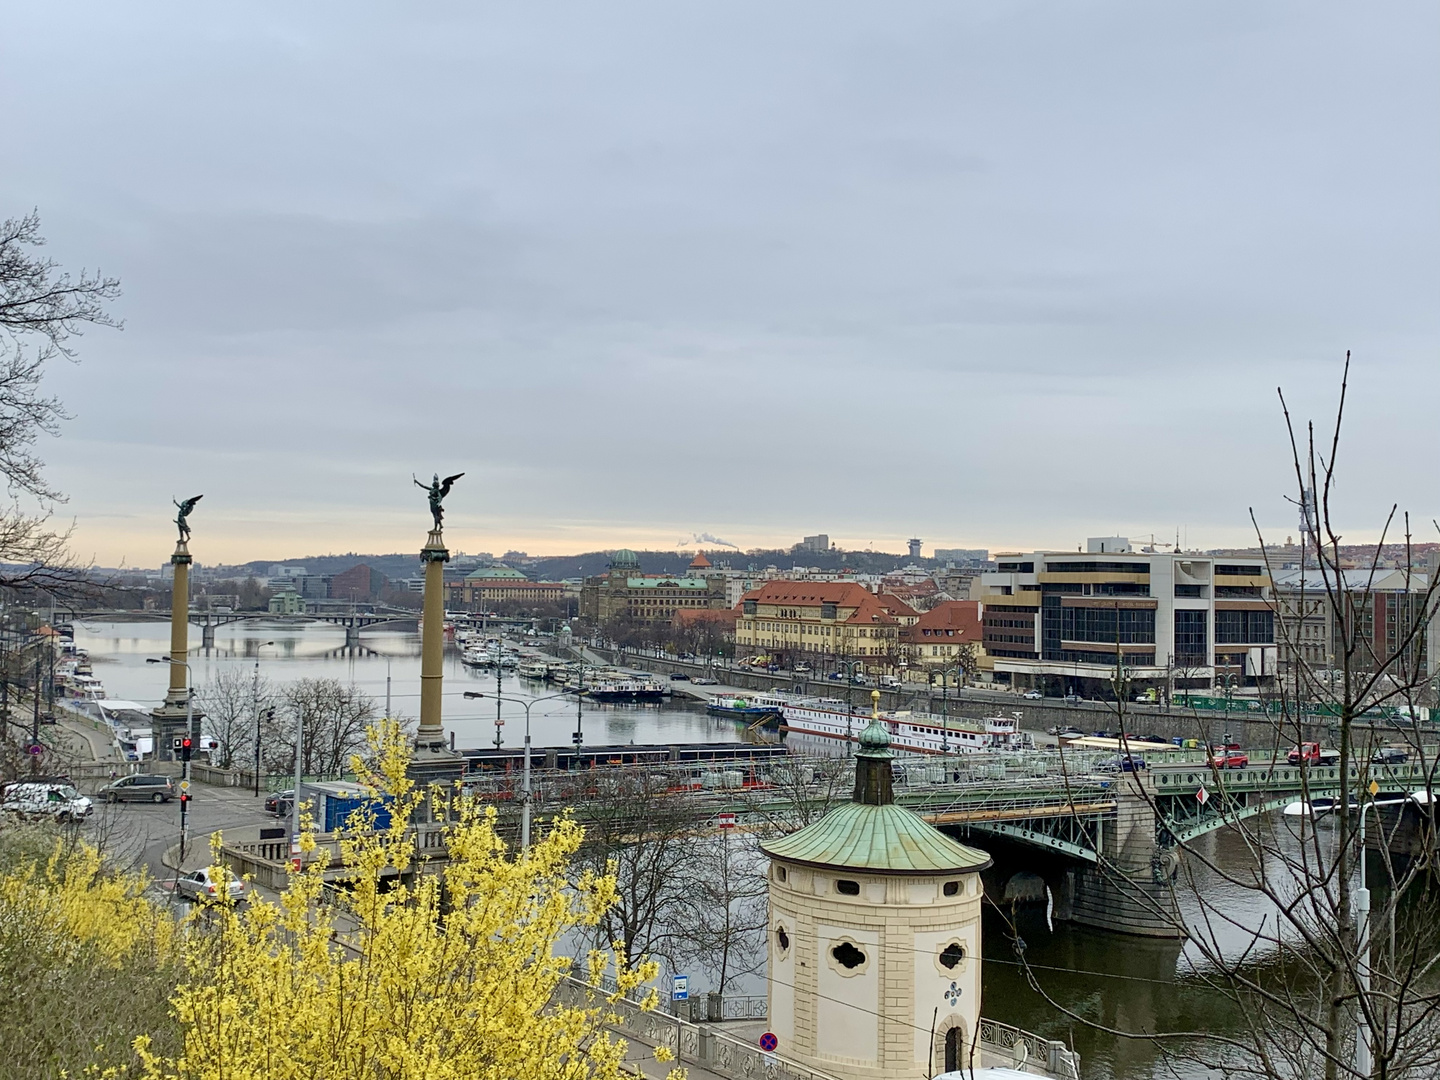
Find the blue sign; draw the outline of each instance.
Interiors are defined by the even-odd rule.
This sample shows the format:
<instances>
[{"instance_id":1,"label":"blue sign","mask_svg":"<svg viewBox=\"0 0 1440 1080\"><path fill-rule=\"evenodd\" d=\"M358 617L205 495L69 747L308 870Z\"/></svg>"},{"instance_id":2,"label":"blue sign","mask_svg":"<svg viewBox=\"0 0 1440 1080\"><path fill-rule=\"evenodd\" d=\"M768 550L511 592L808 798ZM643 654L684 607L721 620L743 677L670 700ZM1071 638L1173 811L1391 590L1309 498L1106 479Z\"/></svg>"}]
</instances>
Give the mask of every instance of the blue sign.
<instances>
[{"instance_id":1,"label":"blue sign","mask_svg":"<svg viewBox=\"0 0 1440 1080\"><path fill-rule=\"evenodd\" d=\"M672 975L672 1001L681 1001L688 1000L688 975Z\"/></svg>"}]
</instances>

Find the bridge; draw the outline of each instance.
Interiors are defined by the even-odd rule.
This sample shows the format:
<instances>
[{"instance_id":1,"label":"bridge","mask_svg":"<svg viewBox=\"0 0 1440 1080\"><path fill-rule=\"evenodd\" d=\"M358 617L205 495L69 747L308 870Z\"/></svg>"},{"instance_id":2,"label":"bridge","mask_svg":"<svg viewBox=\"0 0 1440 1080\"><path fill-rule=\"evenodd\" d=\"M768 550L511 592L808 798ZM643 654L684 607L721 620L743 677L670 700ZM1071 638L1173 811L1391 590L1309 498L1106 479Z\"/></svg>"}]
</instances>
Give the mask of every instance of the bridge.
<instances>
[{"instance_id":1,"label":"bridge","mask_svg":"<svg viewBox=\"0 0 1440 1080\"><path fill-rule=\"evenodd\" d=\"M1109 755L1051 751L963 755L943 762L897 763L895 801L961 838L998 838L1050 857L1036 862L1056 901L1057 917L1102 928L1155 936L1175 936L1175 922L1166 915L1182 843L1305 798L1332 797L1375 781L1383 791L1410 792L1436 783L1436 754L1427 749L1424 764L1352 765L1345 785L1338 765L1290 765L1282 760L1233 769L1213 769L1198 750L1135 773L1105 773L1095 767ZM607 768L600 761L582 769L545 768L571 749L538 749L532 760L532 807L538 822L570 807L583 825L601 803L613 818L618 768L651 774L669 795L685 800L697 818L715 824L722 814L740 830L792 829L797 821L813 819L848 797L853 781L847 764L819 759L774 755L729 761L694 760ZM514 809L522 798L519 759L467 778L467 787L479 798ZM635 813L645 814L645 800L636 800Z\"/></svg>"},{"instance_id":2,"label":"bridge","mask_svg":"<svg viewBox=\"0 0 1440 1080\"><path fill-rule=\"evenodd\" d=\"M215 630L222 626L246 622L302 624L322 622L345 628L345 647L359 646L361 630L392 624L414 623L420 613L376 604L373 611L317 611L300 614L284 614L255 611L214 611L191 608L190 620L201 628L201 648L214 648ZM89 620L102 621L109 620L126 621L137 620L170 621L170 612L116 609L57 612L57 622L63 618L71 622Z\"/></svg>"}]
</instances>

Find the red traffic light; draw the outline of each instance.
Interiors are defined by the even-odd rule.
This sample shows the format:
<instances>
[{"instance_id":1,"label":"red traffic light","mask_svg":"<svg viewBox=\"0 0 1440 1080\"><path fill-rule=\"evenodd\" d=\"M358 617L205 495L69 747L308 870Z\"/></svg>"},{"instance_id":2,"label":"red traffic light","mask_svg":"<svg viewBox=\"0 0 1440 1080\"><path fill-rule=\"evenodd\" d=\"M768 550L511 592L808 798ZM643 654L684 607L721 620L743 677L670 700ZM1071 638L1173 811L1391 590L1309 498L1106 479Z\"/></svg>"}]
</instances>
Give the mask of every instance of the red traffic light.
<instances>
[{"instance_id":1,"label":"red traffic light","mask_svg":"<svg viewBox=\"0 0 1440 1080\"><path fill-rule=\"evenodd\" d=\"M182 738L181 745L183 749L188 749L192 747L192 742L191 738L187 736Z\"/></svg>"}]
</instances>

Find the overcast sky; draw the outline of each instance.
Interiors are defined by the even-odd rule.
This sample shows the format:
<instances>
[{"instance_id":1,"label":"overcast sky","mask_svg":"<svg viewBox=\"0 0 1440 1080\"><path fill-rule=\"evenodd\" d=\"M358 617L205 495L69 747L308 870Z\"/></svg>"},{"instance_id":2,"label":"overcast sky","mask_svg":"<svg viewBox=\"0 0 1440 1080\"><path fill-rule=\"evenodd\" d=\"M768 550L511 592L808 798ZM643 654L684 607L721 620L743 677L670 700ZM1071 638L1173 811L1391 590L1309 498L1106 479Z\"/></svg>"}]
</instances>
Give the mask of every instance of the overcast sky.
<instances>
[{"instance_id":1,"label":"overcast sky","mask_svg":"<svg viewBox=\"0 0 1440 1080\"><path fill-rule=\"evenodd\" d=\"M1432 3L962 3L234 4L21 2L8 4L0 47L0 217L39 207L55 258L121 276L123 333L94 329L47 382L75 415L42 449L78 523L78 549L106 564L158 565L173 542L170 499L204 492L191 549L201 562L419 548L428 516L410 475L465 471L447 506L451 549L556 553L617 546L666 547L704 531L749 548L823 530L844 546L1072 546L1088 535L1184 536L1191 547L1249 542L1249 506L1278 539L1295 529L1277 384L1303 417L1330 411L1345 349L1356 353L1341 525L1356 539L1372 534L1390 501L1436 517L1440 314L1440 8Z\"/></svg>"}]
</instances>

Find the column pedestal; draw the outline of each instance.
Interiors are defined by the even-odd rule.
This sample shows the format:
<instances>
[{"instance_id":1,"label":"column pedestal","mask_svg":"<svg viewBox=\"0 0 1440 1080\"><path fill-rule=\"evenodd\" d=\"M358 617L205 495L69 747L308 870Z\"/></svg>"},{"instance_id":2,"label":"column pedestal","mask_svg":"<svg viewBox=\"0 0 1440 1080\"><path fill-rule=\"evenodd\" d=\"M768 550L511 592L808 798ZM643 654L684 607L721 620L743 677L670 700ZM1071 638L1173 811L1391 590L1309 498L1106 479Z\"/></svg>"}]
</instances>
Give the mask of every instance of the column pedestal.
<instances>
[{"instance_id":1,"label":"column pedestal","mask_svg":"<svg viewBox=\"0 0 1440 1080\"><path fill-rule=\"evenodd\" d=\"M410 770L412 778L425 782L435 782L459 779L464 769L464 758L448 749L443 727L442 712L444 629L443 567L450 557L440 530L436 527L429 534L420 554L425 574L423 613L420 718Z\"/></svg>"}]
</instances>

